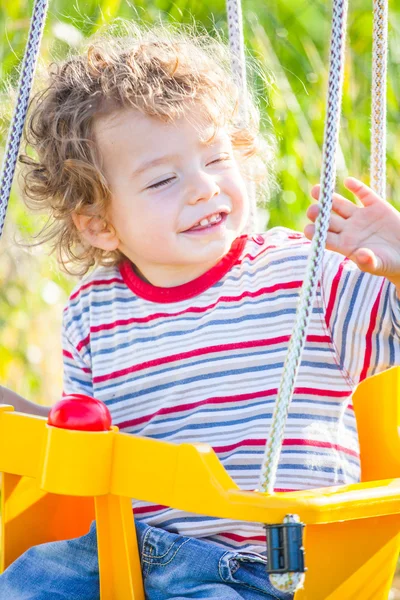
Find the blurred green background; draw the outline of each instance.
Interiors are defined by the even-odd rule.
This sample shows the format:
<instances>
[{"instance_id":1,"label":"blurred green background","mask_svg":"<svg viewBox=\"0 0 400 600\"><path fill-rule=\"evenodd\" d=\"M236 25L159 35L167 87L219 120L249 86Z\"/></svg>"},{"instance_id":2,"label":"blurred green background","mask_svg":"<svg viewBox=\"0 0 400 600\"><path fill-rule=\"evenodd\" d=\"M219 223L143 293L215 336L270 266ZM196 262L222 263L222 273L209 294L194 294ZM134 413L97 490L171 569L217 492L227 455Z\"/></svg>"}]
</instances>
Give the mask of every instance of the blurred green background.
<instances>
[{"instance_id":1,"label":"blurred green background","mask_svg":"<svg viewBox=\"0 0 400 600\"><path fill-rule=\"evenodd\" d=\"M304 213L309 203L309 189L319 176L327 77L327 63L331 13L331 3L324 0L243 0L247 52L257 58L265 74L252 82L262 106L265 127L272 128L278 140L276 167L277 186L264 213L265 226L281 225L301 229L305 221ZM28 214L21 200L17 181L14 186L4 235L0 245L0 382L33 401L47 405L57 400L61 392L61 362L60 331L62 308L74 281L60 274L54 257L49 257L45 248L29 249L21 247L17 242L28 238L34 231L38 216ZM226 33L225 7L222 0L139 0L133 5L125 0L52 0L41 50L41 64L60 57L103 24L117 17L153 22L160 19L191 23L194 18L205 26ZM348 173L368 181L369 163L371 38L372 17L370 0L354 0L350 3L349 26L349 50L347 56L340 156L338 173L340 182ZM16 83L32 10L32 0L2 0L0 11L0 115L0 147L4 146L13 99L8 86ZM400 5L392 1L390 22L390 55L388 101L388 197L400 207L400 190L397 183L400 149L400 135L398 130L400 87Z\"/></svg>"}]
</instances>

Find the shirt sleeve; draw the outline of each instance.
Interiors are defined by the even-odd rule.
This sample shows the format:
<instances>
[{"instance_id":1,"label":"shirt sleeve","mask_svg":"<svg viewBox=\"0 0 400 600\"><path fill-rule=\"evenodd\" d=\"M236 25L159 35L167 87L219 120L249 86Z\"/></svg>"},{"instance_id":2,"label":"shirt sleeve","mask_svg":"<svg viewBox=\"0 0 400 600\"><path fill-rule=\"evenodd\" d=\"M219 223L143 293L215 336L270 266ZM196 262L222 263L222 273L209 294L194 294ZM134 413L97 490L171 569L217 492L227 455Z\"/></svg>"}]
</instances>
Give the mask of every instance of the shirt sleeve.
<instances>
[{"instance_id":1,"label":"shirt sleeve","mask_svg":"<svg viewBox=\"0 0 400 600\"><path fill-rule=\"evenodd\" d=\"M90 352L84 342L84 338L80 336L73 330L69 321L68 309L64 313L62 336L63 360L63 391L64 395L71 394L81 394L93 396L92 373L90 356Z\"/></svg>"},{"instance_id":2,"label":"shirt sleeve","mask_svg":"<svg viewBox=\"0 0 400 600\"><path fill-rule=\"evenodd\" d=\"M327 251L325 255L321 283L321 288L325 320L338 356L340 366L356 385L365 378L400 364L400 301L397 295L395 286L385 279L362 272L352 261L336 253Z\"/></svg>"}]
</instances>

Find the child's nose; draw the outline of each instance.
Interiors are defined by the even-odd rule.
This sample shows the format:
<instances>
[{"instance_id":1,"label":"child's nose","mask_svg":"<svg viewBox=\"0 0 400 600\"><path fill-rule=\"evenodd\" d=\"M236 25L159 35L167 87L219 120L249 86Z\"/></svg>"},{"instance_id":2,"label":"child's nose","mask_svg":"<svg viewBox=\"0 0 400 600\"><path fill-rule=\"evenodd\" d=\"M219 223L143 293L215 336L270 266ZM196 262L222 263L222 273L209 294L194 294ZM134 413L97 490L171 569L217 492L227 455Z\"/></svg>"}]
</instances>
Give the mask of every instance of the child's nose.
<instances>
[{"instance_id":1,"label":"child's nose","mask_svg":"<svg viewBox=\"0 0 400 600\"><path fill-rule=\"evenodd\" d=\"M189 204L195 204L200 201L208 201L220 193L220 188L214 176L203 172L199 172L192 175L189 196Z\"/></svg>"}]
</instances>

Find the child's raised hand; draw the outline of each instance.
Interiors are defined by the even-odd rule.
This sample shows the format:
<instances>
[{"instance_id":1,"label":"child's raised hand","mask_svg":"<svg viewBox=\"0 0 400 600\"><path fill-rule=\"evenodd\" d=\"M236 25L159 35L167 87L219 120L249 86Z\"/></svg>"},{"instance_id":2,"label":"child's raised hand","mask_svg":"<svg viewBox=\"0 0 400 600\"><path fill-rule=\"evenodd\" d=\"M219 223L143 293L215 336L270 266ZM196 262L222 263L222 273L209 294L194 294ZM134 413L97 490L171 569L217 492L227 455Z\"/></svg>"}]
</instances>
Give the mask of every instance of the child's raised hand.
<instances>
[{"instance_id":1,"label":"child's raised hand","mask_svg":"<svg viewBox=\"0 0 400 600\"><path fill-rule=\"evenodd\" d=\"M365 184L354 178L346 178L345 183L346 188L354 194L361 202L363 206L358 206L340 195L335 193L333 197L333 212L331 216L327 238L327 248L345 255L356 263L360 270L387 278L398 286L400 282L400 212L383 200ZM308 217L314 224L319 212L319 204L312 204L307 211ZM312 224L307 224L304 230L306 237L312 239L316 227ZM311 194L313 198L318 199L321 186L317 185L312 188Z\"/></svg>"}]
</instances>

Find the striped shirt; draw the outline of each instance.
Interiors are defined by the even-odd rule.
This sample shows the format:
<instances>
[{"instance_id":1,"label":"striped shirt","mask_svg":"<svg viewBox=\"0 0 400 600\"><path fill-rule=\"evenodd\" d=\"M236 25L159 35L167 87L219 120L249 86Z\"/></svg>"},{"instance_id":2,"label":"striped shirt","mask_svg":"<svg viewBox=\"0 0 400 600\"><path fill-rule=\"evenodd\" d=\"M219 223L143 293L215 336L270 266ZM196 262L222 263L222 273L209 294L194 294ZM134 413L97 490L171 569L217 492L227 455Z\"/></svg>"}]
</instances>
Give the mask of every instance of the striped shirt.
<instances>
[{"instance_id":1,"label":"striped shirt","mask_svg":"<svg viewBox=\"0 0 400 600\"><path fill-rule=\"evenodd\" d=\"M230 476L242 489L251 490L257 487L260 468L289 339L292 332L297 302L305 271L310 244L302 235L283 228L275 228L265 234L238 238L227 255L214 267L194 281L173 288L159 288L140 280L127 260L117 267L100 267L86 277L72 293L64 313L63 342L65 371L64 392L89 394L105 402L121 431L173 442L204 442L211 445ZM285 431L275 490L286 491L352 483L359 480L360 470L358 440L351 395L357 384L366 377L400 363L400 305L394 286L384 279L360 272L353 262L336 253L325 251L323 268ZM261 525L200 516L158 505L134 501L135 515L150 524L193 537L202 537L226 546L263 552L265 539Z\"/></svg>"}]
</instances>

